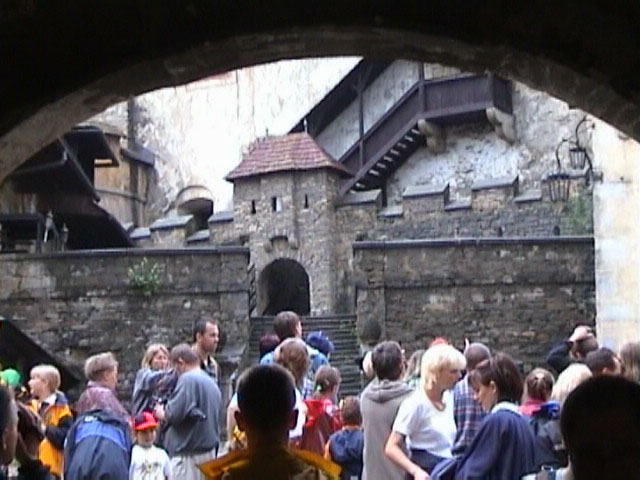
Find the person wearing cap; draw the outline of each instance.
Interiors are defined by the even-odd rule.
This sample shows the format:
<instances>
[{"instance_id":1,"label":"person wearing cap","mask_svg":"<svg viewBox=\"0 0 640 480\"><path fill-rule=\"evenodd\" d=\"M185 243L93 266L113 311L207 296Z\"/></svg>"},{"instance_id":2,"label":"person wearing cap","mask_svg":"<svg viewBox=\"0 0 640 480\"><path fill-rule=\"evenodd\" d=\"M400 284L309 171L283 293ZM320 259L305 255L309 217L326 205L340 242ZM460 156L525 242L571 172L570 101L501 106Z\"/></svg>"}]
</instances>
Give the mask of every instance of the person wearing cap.
<instances>
[{"instance_id":1,"label":"person wearing cap","mask_svg":"<svg viewBox=\"0 0 640 480\"><path fill-rule=\"evenodd\" d=\"M306 340L307 345L319 351L329 359L331 354L335 348L333 343L326 334L321 331L313 331L308 334Z\"/></svg>"},{"instance_id":2,"label":"person wearing cap","mask_svg":"<svg viewBox=\"0 0 640 480\"><path fill-rule=\"evenodd\" d=\"M5 384L15 390L16 388L20 386L21 382L21 377L20 373L16 370L12 368L8 368L0 371L0 377Z\"/></svg>"},{"instance_id":3,"label":"person wearing cap","mask_svg":"<svg viewBox=\"0 0 640 480\"><path fill-rule=\"evenodd\" d=\"M133 448L129 473L129 480L168 480L171 476L171 466L169 457L166 451L154 445L156 437L157 421L152 413L144 411L133 418L133 427L135 438L135 444Z\"/></svg>"}]
</instances>

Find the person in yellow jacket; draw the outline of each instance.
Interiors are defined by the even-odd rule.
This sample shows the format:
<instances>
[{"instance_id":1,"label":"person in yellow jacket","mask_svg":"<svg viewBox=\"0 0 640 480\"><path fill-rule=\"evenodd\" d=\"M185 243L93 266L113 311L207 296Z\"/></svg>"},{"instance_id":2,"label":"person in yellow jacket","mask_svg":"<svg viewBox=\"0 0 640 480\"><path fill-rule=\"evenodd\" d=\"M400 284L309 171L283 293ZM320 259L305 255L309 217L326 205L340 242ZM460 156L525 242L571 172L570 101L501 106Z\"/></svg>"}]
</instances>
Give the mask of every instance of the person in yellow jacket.
<instances>
[{"instance_id":1,"label":"person in yellow jacket","mask_svg":"<svg viewBox=\"0 0 640 480\"><path fill-rule=\"evenodd\" d=\"M63 451L65 438L73 422L73 417L65 395L58 390L61 382L59 370L51 365L42 365L33 366L30 373L29 388L33 397L29 405L30 409L40 417L44 434L44 438L39 446L38 457L44 466L48 467L51 474L58 478L62 477L63 467Z\"/></svg>"},{"instance_id":2,"label":"person in yellow jacket","mask_svg":"<svg viewBox=\"0 0 640 480\"><path fill-rule=\"evenodd\" d=\"M339 466L314 453L295 449L288 448L289 431L295 424L296 420L294 383L291 374L280 366L273 364L252 367L242 375L238 383L238 410L235 414L238 427L246 433L247 449L235 451L221 458L199 465L200 469L209 480L247 480L259 478L273 480L338 480L340 472Z\"/></svg>"}]
</instances>

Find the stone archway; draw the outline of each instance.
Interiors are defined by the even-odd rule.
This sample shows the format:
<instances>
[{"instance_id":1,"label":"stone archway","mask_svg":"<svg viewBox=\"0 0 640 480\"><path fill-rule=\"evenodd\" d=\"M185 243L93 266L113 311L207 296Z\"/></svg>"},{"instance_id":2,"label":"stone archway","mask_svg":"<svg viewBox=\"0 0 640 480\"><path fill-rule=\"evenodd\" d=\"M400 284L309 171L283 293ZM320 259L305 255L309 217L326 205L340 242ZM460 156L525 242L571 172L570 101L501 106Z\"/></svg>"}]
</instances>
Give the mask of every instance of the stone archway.
<instances>
[{"instance_id":1,"label":"stone archway","mask_svg":"<svg viewBox=\"0 0 640 480\"><path fill-rule=\"evenodd\" d=\"M632 137L640 139L640 38L637 34L640 21L640 2L623 0L602 6L597 0L584 0L577 6L572 2L469 2L461 0L370 2L365 6L354 0L338 2L329 7L291 0L279 2L184 2L177 0L148 4L139 0L117 0L99 7L88 2L40 3L29 0L17 0L2 6L0 21L3 33L2 101L0 111L0 181L36 151L78 123L110 105L134 95L162 87L181 84L240 67L281 59L315 56L342 55L413 59L447 64L468 71L490 70L547 92L606 121Z\"/></svg>"},{"instance_id":2,"label":"stone archway","mask_svg":"<svg viewBox=\"0 0 640 480\"><path fill-rule=\"evenodd\" d=\"M302 315L308 315L310 311L310 286L309 277L303 266L295 260L282 258L273 261L262 270L259 278L258 309L262 315L275 315L281 311L290 310Z\"/></svg>"}]
</instances>

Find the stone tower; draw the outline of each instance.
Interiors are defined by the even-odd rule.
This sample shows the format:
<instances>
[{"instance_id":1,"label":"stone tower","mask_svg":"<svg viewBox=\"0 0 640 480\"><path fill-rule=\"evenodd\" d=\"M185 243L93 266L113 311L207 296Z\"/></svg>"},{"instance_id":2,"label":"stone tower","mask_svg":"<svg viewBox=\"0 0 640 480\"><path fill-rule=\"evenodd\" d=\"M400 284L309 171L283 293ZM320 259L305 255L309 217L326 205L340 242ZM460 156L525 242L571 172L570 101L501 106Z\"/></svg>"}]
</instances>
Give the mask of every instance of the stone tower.
<instances>
[{"instance_id":1,"label":"stone tower","mask_svg":"<svg viewBox=\"0 0 640 480\"><path fill-rule=\"evenodd\" d=\"M262 138L253 144L239 165L226 178L234 183L234 231L246 235L251 254L251 262L255 268L257 284L257 297L256 314L269 316L287 308L301 314L325 314L335 311L335 272L337 267L332 240L335 236L335 205L340 179L350 175L346 169L335 161L306 133L297 133L284 136Z\"/></svg>"}]
</instances>

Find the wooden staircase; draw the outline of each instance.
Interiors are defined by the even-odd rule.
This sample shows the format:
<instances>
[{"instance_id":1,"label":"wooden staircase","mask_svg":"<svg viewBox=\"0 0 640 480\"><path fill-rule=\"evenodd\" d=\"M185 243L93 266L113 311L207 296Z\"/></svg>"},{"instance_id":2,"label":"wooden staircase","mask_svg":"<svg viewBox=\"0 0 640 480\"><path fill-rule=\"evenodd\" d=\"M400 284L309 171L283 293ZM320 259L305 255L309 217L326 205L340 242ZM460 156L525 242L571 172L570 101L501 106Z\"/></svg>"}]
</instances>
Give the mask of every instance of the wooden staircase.
<instances>
[{"instance_id":1,"label":"wooden staircase","mask_svg":"<svg viewBox=\"0 0 640 480\"><path fill-rule=\"evenodd\" d=\"M355 360L361 355L355 329L355 323L356 319L354 315L332 315L317 317L301 317L304 336L310 332L320 330L325 333L334 344L335 349L329 358L330 364L340 370L342 380L339 394L340 398L349 395L358 395L361 389L360 372ZM250 322L250 336L248 352L248 360L250 364L258 363L258 344L260 337L266 333L272 332L273 317L251 317Z\"/></svg>"},{"instance_id":2,"label":"wooden staircase","mask_svg":"<svg viewBox=\"0 0 640 480\"><path fill-rule=\"evenodd\" d=\"M429 80L419 80L338 160L355 175L341 186L341 193L382 188L387 178L396 170L421 146L425 146L425 138L418 127L420 121L428 122L440 127L479 122L488 122L487 109L496 109L506 114L512 114L511 87L508 81L492 74L466 75Z\"/></svg>"}]
</instances>

